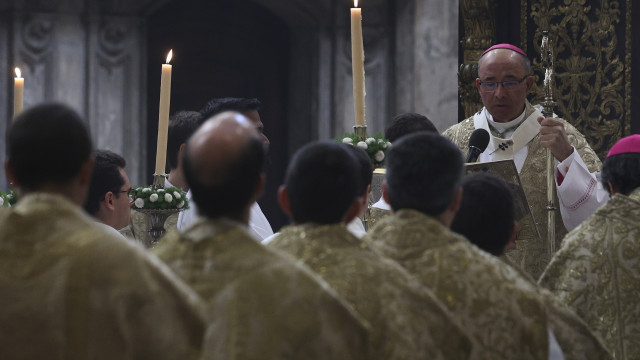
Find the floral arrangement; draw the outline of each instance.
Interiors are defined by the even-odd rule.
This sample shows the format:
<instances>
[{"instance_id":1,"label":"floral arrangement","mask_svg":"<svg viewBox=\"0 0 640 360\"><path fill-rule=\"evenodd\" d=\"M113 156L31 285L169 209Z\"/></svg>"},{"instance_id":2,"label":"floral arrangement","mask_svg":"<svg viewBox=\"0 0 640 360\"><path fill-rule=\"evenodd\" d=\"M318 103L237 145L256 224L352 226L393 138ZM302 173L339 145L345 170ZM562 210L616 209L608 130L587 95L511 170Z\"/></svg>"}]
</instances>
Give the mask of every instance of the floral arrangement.
<instances>
[{"instance_id":1,"label":"floral arrangement","mask_svg":"<svg viewBox=\"0 0 640 360\"><path fill-rule=\"evenodd\" d=\"M134 188L135 192L134 199L132 206L133 209L185 209L189 207L188 200L185 193L181 188L173 187L157 189L151 186L140 186Z\"/></svg>"},{"instance_id":2,"label":"floral arrangement","mask_svg":"<svg viewBox=\"0 0 640 360\"><path fill-rule=\"evenodd\" d=\"M6 192L4 192L0 191L0 207L12 207L17 202L17 198L16 194L14 190L11 189Z\"/></svg>"},{"instance_id":3,"label":"floral arrangement","mask_svg":"<svg viewBox=\"0 0 640 360\"><path fill-rule=\"evenodd\" d=\"M362 141L355 133L346 133L340 138L336 139L336 141L358 147L366 151L369 156L372 163L375 168L383 166L386 158L386 154L391 145L391 144L388 140L384 138L382 132L379 133Z\"/></svg>"}]
</instances>

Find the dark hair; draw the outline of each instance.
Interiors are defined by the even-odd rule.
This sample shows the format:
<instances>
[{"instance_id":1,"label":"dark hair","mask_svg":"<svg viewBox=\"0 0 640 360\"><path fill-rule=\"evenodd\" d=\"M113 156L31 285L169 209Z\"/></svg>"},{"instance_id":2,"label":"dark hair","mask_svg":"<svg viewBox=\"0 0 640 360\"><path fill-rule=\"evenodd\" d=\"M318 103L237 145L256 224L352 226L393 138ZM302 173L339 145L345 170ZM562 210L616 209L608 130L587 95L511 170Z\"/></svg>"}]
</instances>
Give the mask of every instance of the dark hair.
<instances>
[{"instance_id":1,"label":"dark hair","mask_svg":"<svg viewBox=\"0 0 640 360\"><path fill-rule=\"evenodd\" d=\"M344 146L353 154L358 164L359 183L358 192L361 196L365 191L368 186L371 185L373 176L373 166L370 158L366 151L356 146L348 145L345 144Z\"/></svg>"},{"instance_id":2,"label":"dark hair","mask_svg":"<svg viewBox=\"0 0 640 360\"><path fill-rule=\"evenodd\" d=\"M200 111L202 118L202 122L224 111L234 111L242 113L247 111L254 110L259 111L261 104L259 100L255 98L218 98L210 100Z\"/></svg>"},{"instance_id":3,"label":"dark hair","mask_svg":"<svg viewBox=\"0 0 640 360\"><path fill-rule=\"evenodd\" d=\"M394 117L390 125L385 129L385 137L392 143L396 141L402 136L422 131L434 132L437 133L437 129L427 117L423 115L415 113L403 113Z\"/></svg>"},{"instance_id":4,"label":"dark hair","mask_svg":"<svg viewBox=\"0 0 640 360\"><path fill-rule=\"evenodd\" d=\"M68 106L57 103L48 103L35 106L25 111L18 116L9 128L6 138L6 152L17 180L21 187L29 191L36 190L44 184L65 185L80 172L82 166L90 157L92 146L90 135L79 114Z\"/></svg>"},{"instance_id":5,"label":"dark hair","mask_svg":"<svg viewBox=\"0 0 640 360\"><path fill-rule=\"evenodd\" d=\"M614 189L618 192L624 195L628 195L640 186L640 153L623 153L608 157L603 161L601 176L601 182L610 194L610 191L608 183L610 182Z\"/></svg>"},{"instance_id":6,"label":"dark hair","mask_svg":"<svg viewBox=\"0 0 640 360\"><path fill-rule=\"evenodd\" d=\"M391 206L396 211L403 209L413 209L431 216L436 216L444 212L451 202L458 187L463 171L463 162L460 150L450 141L436 133L421 132L402 137L398 142L391 147L387 157L386 187Z\"/></svg>"},{"instance_id":7,"label":"dark hair","mask_svg":"<svg viewBox=\"0 0 640 360\"><path fill-rule=\"evenodd\" d=\"M98 212L100 202L104 201L106 192L110 192L114 193L116 197L120 197L120 189L126 183L120 172L126 165L126 161L122 156L107 150L96 150L94 153L95 160L87 199L84 207L87 213L94 215Z\"/></svg>"},{"instance_id":8,"label":"dark hair","mask_svg":"<svg viewBox=\"0 0 640 360\"><path fill-rule=\"evenodd\" d=\"M186 143L189 138L199 127L201 120L201 115L199 112L191 111L178 111L169 120L167 146L167 160L169 169L176 169L178 165L178 154L181 145Z\"/></svg>"},{"instance_id":9,"label":"dark hair","mask_svg":"<svg viewBox=\"0 0 640 360\"><path fill-rule=\"evenodd\" d=\"M359 179L358 164L353 155L341 144L327 141L308 143L295 153L288 167L285 179L285 185L288 192L293 221L297 223L306 223L331 224L340 222L355 199L363 194L358 193Z\"/></svg>"},{"instance_id":10,"label":"dark hair","mask_svg":"<svg viewBox=\"0 0 640 360\"><path fill-rule=\"evenodd\" d=\"M236 158L229 160L227 164L214 169L210 169L211 173L203 174L205 170L197 168L191 158L189 150L189 142L183 156L184 173L186 181L192 193L192 197L198 207L200 214L212 219L224 216L239 216L249 203L263 170L265 155L264 143L258 138L248 138L244 149ZM208 180L202 182L203 178Z\"/></svg>"},{"instance_id":11,"label":"dark hair","mask_svg":"<svg viewBox=\"0 0 640 360\"><path fill-rule=\"evenodd\" d=\"M467 237L470 241L480 248L496 256L502 255L513 230L515 220L514 216L513 197L510 190L505 182L494 175L482 173L465 176L462 181L463 196L460 208L451 226L452 230Z\"/></svg>"}]
</instances>

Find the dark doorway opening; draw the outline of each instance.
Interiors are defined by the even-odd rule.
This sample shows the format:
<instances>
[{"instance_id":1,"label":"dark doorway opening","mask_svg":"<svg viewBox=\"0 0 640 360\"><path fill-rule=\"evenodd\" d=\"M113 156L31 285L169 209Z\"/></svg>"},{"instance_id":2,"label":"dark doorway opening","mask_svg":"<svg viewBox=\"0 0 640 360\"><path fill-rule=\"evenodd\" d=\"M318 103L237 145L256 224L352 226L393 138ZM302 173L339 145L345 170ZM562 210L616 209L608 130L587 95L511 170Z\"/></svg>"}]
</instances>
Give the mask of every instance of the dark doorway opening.
<instances>
[{"instance_id":1,"label":"dark doorway opening","mask_svg":"<svg viewBox=\"0 0 640 360\"><path fill-rule=\"evenodd\" d=\"M265 133L271 141L265 193L259 202L272 227L276 231L287 222L287 218L277 205L276 192L283 180L287 162L288 127L287 104L290 45L290 31L283 21L268 10L250 1L228 0L175 0L169 2L150 15L147 20L148 71L147 76L148 132L147 159L148 169L154 169L156 149L160 69L170 48L174 51L172 82L171 113L181 110L200 110L210 99L218 97L234 97L257 98L262 102L261 118L265 126ZM151 174L147 180L151 184Z\"/></svg>"}]
</instances>

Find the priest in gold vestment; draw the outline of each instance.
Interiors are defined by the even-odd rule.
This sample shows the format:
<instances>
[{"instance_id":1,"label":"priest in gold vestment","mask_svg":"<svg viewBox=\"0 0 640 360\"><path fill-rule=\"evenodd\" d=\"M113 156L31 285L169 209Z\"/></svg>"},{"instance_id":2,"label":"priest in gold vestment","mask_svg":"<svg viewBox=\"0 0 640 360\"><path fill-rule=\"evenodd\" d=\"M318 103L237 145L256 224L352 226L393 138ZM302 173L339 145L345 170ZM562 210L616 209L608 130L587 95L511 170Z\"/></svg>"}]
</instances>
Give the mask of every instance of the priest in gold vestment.
<instances>
[{"instance_id":1,"label":"priest in gold vestment","mask_svg":"<svg viewBox=\"0 0 640 360\"><path fill-rule=\"evenodd\" d=\"M346 224L358 215L363 204L360 200L358 163L346 145L329 142L316 142L301 148L294 156L290 163L284 184L278 195L283 210L291 216L295 225L286 227L268 245L286 252L310 267L325 280L361 315L370 323L372 330L372 351L374 359L465 359L469 357L471 347L466 337L451 316L437 300L402 268L372 251L347 229Z\"/></svg>"},{"instance_id":2,"label":"priest in gold vestment","mask_svg":"<svg viewBox=\"0 0 640 360\"><path fill-rule=\"evenodd\" d=\"M481 249L495 256L499 257L519 271L522 276L537 288L544 300L548 311L549 326L553 331L557 339L563 355L566 360L606 360L612 358L600 339L591 331L586 323L567 305L563 303L547 290L539 286L534 279L503 256L506 249L516 245L513 242L516 236L516 228L513 196L505 182L493 175L481 173L465 176L462 182L463 199L451 227L453 231L464 236ZM498 213L502 216L493 216Z\"/></svg>"},{"instance_id":3,"label":"priest in gold vestment","mask_svg":"<svg viewBox=\"0 0 640 360\"><path fill-rule=\"evenodd\" d=\"M66 106L55 104L35 106L22 113L9 128L6 168L9 178L17 188L20 200L12 209L0 212L0 359L199 359L204 331L203 305L195 294L173 275L166 266L140 248L105 230L81 209L88 191L92 163L89 133L78 115Z\"/></svg>"},{"instance_id":4,"label":"priest in gold vestment","mask_svg":"<svg viewBox=\"0 0 640 360\"><path fill-rule=\"evenodd\" d=\"M556 118L544 118L539 110L531 105L526 99L534 83L529 60L521 49L508 44L501 44L492 47L485 52L478 62L478 78L476 84L485 107L472 117L447 129L442 135L453 141L465 154L469 148L469 138L475 129L485 129L490 135L489 145L479 158L479 162L484 162L513 159L521 180L524 191L541 236L540 240L516 239L517 249L508 252L507 256L532 276L538 278L550 260L547 232L546 148L550 149L556 159L557 207L555 215L557 249L564 234L592 214L606 199L606 191L602 190L594 174L600 167L600 161L583 136L572 126L564 120Z\"/></svg>"},{"instance_id":5,"label":"priest in gold vestment","mask_svg":"<svg viewBox=\"0 0 640 360\"><path fill-rule=\"evenodd\" d=\"M387 156L387 169L383 194L395 213L384 219L368 232L364 239L376 250L399 263L427 287L432 290L445 306L460 319L465 330L480 344L483 359L539 359L556 358L550 350L550 344L555 344L555 338L549 328L548 315L543 301L534 287L526 281L513 269L496 258L480 250L465 238L450 231L449 226L456 212L462 193L459 184L463 171L463 162L459 151L455 145L438 134L420 133L406 136L394 144Z\"/></svg>"},{"instance_id":6,"label":"priest in gold vestment","mask_svg":"<svg viewBox=\"0 0 640 360\"><path fill-rule=\"evenodd\" d=\"M368 326L325 283L305 267L292 261L285 255L263 246L249 232L247 226L251 206L259 196L264 185L263 165L265 154L264 146L255 128L249 120L239 113L226 112L209 119L189 140L184 158L185 175L201 217L181 234L171 234L165 237L154 251L164 261L207 302L210 325L205 345L204 358L212 359L368 359Z\"/></svg>"},{"instance_id":7,"label":"priest in gold vestment","mask_svg":"<svg viewBox=\"0 0 640 360\"><path fill-rule=\"evenodd\" d=\"M564 238L562 247L556 254L540 279L540 284L548 289L562 301L575 309L577 313L605 343L616 359L640 359L640 308L639 304L640 286L640 135L633 135L622 139L613 146L604 162L602 170L602 183L610 191L612 198L585 222Z\"/></svg>"}]
</instances>

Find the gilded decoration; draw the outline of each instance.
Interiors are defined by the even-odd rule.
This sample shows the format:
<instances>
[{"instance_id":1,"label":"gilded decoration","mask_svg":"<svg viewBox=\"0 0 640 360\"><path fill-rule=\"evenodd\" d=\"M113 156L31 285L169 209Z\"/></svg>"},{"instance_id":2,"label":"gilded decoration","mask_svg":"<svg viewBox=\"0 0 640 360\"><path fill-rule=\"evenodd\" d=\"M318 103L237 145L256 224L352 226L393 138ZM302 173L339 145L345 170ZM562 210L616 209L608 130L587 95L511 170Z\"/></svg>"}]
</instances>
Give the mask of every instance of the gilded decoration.
<instances>
[{"instance_id":1,"label":"gilded decoration","mask_svg":"<svg viewBox=\"0 0 640 360\"><path fill-rule=\"evenodd\" d=\"M461 43L463 51L463 64L460 65L458 76L459 97L465 112L465 118L472 116L476 111L482 107L482 102L475 86L475 80L477 76L477 62L483 51L495 43L495 7L494 0L460 0L460 11L462 15L465 36Z\"/></svg>"},{"instance_id":2,"label":"gilded decoration","mask_svg":"<svg viewBox=\"0 0 640 360\"><path fill-rule=\"evenodd\" d=\"M539 54L542 30L548 29L554 45L555 64L554 95L558 104L555 112L580 130L587 138L592 147L602 160L612 144L620 138L630 133L631 73L631 1L543 0L521 0L521 9L528 10L531 29L528 33L527 42L534 49L530 53L533 61L534 73L539 84L544 75L539 57L532 54ZM543 99L542 87L538 86L533 89L533 103L540 103ZM526 18L522 23L527 25Z\"/></svg>"}]
</instances>

